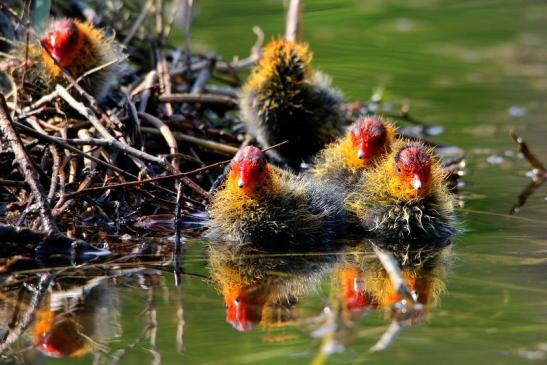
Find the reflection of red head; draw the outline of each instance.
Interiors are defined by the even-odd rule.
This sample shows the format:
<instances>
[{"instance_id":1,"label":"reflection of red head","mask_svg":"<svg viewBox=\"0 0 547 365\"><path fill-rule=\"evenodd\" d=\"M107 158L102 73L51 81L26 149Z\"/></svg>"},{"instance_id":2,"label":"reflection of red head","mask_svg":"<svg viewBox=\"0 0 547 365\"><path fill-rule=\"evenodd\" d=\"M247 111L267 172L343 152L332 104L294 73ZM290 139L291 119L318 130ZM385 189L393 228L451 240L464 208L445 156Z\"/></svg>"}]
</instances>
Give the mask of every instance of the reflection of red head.
<instances>
[{"instance_id":1,"label":"reflection of red head","mask_svg":"<svg viewBox=\"0 0 547 365\"><path fill-rule=\"evenodd\" d=\"M79 54L84 42L82 33L78 30L78 24L71 20L63 19L52 23L45 34L42 38L42 45L48 50L52 57L64 67L68 67Z\"/></svg>"},{"instance_id":2,"label":"reflection of red head","mask_svg":"<svg viewBox=\"0 0 547 365\"><path fill-rule=\"evenodd\" d=\"M351 129L350 131L352 143L357 152L357 157L367 163L382 155L389 146L388 134L385 126L379 119L371 117L366 117L357 121Z\"/></svg>"},{"instance_id":3,"label":"reflection of red head","mask_svg":"<svg viewBox=\"0 0 547 365\"><path fill-rule=\"evenodd\" d=\"M395 157L396 168L396 172L400 181L404 184L406 189L413 190L416 196L424 196L428 194L432 181L431 168L432 162L429 154L425 147L418 145L411 145L402 149Z\"/></svg>"},{"instance_id":4,"label":"reflection of red head","mask_svg":"<svg viewBox=\"0 0 547 365\"><path fill-rule=\"evenodd\" d=\"M238 187L245 192L252 192L262 183L268 172L267 162L263 153L261 150L253 146L248 146L240 149L231 162L231 169L229 178L236 182Z\"/></svg>"},{"instance_id":5,"label":"reflection of red head","mask_svg":"<svg viewBox=\"0 0 547 365\"><path fill-rule=\"evenodd\" d=\"M91 347L85 337L80 334L77 323L70 319L64 319L54 323L55 319L53 312L47 311L39 315L39 320L36 325L34 335L36 347L43 353L50 357L74 357L84 355L90 351Z\"/></svg>"},{"instance_id":6,"label":"reflection of red head","mask_svg":"<svg viewBox=\"0 0 547 365\"><path fill-rule=\"evenodd\" d=\"M264 301L260 301L260 299L256 297L246 288L240 288L236 287L225 294L226 314L226 321L230 323L235 329L242 332L251 330L262 320L262 310L264 305Z\"/></svg>"},{"instance_id":7,"label":"reflection of red head","mask_svg":"<svg viewBox=\"0 0 547 365\"><path fill-rule=\"evenodd\" d=\"M364 290L364 284L362 280L362 271L352 268L347 268L342 271L341 276L343 292L343 299L348 309L352 311L357 311L376 307L372 299Z\"/></svg>"}]
</instances>

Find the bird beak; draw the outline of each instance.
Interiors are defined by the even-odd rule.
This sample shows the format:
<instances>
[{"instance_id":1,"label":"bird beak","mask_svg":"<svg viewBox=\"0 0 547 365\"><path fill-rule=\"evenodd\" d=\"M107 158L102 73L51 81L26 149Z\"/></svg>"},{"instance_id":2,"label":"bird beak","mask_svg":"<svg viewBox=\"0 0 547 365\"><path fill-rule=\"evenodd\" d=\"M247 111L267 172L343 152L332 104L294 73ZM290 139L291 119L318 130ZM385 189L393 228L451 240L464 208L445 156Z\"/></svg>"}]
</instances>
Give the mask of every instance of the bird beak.
<instances>
[{"instance_id":1,"label":"bird beak","mask_svg":"<svg viewBox=\"0 0 547 365\"><path fill-rule=\"evenodd\" d=\"M422 181L419 175L418 174L414 174L412 181L412 186L417 190L421 190L423 185Z\"/></svg>"},{"instance_id":2,"label":"bird beak","mask_svg":"<svg viewBox=\"0 0 547 365\"><path fill-rule=\"evenodd\" d=\"M251 166L247 163L245 162L241 164L239 177L237 181L238 186L239 188L243 188L247 186L249 184L251 175Z\"/></svg>"},{"instance_id":3,"label":"bird beak","mask_svg":"<svg viewBox=\"0 0 547 365\"><path fill-rule=\"evenodd\" d=\"M358 153L358 157L359 159L363 159L366 155L366 151L368 146L367 145L365 142L361 142L359 145Z\"/></svg>"}]
</instances>

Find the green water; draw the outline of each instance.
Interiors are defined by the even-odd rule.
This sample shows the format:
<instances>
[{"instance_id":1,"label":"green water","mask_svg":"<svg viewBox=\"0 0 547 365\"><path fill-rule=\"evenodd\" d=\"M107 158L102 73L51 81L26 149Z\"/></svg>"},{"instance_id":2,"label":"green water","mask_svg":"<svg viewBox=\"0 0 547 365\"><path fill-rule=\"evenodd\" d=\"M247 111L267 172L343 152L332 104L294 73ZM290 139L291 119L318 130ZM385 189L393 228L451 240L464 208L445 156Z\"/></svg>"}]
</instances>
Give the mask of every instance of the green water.
<instances>
[{"instance_id":1,"label":"green water","mask_svg":"<svg viewBox=\"0 0 547 365\"><path fill-rule=\"evenodd\" d=\"M547 4L542 1L378 1L305 1L303 35L315 53L314 65L330 74L349 99L368 99L374 90L382 86L395 109L408 102L414 115L432 124L445 126L445 133L435 139L464 148L467 153L467 175L461 180L459 216L466 231L457 238L442 280L446 288L438 297L438 303L426 306L423 323L405 328L388 349L380 353L368 352L390 324L386 310L355 311L349 319L337 318L339 351L327 357L320 356L321 339L312 336L325 307L336 308L341 291L339 269L352 260L352 255L314 255L308 272L300 275L276 267L265 275L264 283L277 286L288 275L303 279L296 285L298 301L294 306L278 304L276 308L293 319L281 327L264 322L247 332L238 332L227 321L221 287L203 277L210 277L203 241L189 240L181 264L186 273L177 289L172 274L152 271L123 275L116 279L104 279L97 294L86 294L102 302L84 314L92 320L80 330L97 342L92 354L78 358L47 359L49 363L83 364L102 363L138 364L145 363L180 364L377 363L434 364L438 363L495 364L538 364L547 361L547 184L536 191L516 216L507 214L530 179L524 175L531 168L525 160L512 154L516 148L507 131L513 128L528 141L534 152L547 164L547 98ZM207 1L197 1L192 31L193 48L203 51L217 51L228 60L234 55L246 57L254 41L251 26L260 25L268 39L284 32L282 1ZM35 351L23 352L30 363L46 363L46 358ZM18 349L33 343L30 332L21 337ZM522 116L510 115L511 108L525 108ZM498 164L488 162L493 155L501 157ZM291 257L277 257L291 264ZM299 262L304 273L308 264Z\"/></svg>"}]
</instances>

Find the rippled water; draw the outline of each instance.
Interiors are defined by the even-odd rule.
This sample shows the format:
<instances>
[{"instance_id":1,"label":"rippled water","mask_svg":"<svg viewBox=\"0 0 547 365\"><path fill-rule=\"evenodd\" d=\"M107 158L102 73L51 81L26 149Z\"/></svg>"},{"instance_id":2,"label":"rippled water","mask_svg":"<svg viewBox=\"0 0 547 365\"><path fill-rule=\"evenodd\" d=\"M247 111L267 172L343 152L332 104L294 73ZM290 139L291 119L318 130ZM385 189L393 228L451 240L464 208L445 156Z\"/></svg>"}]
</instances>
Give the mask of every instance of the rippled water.
<instances>
[{"instance_id":1,"label":"rippled water","mask_svg":"<svg viewBox=\"0 0 547 365\"><path fill-rule=\"evenodd\" d=\"M390 290L384 274L367 245L355 243L324 252L272 254L218 244L210 246L200 240L188 239L180 263L180 285L176 287L166 239L144 241L146 255L85 270L61 269L33 324L3 356L2 362L38 363L161 364L326 363L449 363L486 364L544 363L547 359L547 238L547 185L538 188L516 215L508 215L522 190L530 183L528 163L515 153L515 146L507 131L512 127L527 140L534 152L547 164L547 100L547 5L541 1L305 1L304 35L315 52L314 65L330 74L349 99L368 99L375 89L382 86L395 109L408 102L414 115L431 124L445 127L445 133L434 138L467 150L467 174L462 180L458 213L465 230L452 247L432 257L425 255L425 270L404 269L425 307L414 313L413 326L405 327L385 352L369 352L391 324L390 317L401 316L390 307L398 298ZM228 59L234 54L245 57L254 41L251 26L260 25L268 38L283 32L284 21L281 1L208 1L198 1L193 27L193 47L205 51L216 50ZM33 304L30 290L19 291L20 282L7 283L2 279L0 318L3 329ZM59 350L79 357L46 358ZM40 333L58 333L45 344ZM18 280L27 279L32 273L21 271Z\"/></svg>"}]
</instances>

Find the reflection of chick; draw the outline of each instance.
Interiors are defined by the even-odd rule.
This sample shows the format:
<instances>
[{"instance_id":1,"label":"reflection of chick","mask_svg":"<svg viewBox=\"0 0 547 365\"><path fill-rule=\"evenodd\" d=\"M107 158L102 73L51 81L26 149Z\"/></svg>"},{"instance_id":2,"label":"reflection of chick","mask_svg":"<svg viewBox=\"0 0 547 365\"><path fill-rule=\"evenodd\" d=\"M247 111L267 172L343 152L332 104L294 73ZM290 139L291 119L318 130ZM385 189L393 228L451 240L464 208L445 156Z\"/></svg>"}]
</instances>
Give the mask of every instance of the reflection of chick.
<instances>
[{"instance_id":1,"label":"reflection of chick","mask_svg":"<svg viewBox=\"0 0 547 365\"><path fill-rule=\"evenodd\" d=\"M377 305L376 304L370 295L364 291L365 285L364 277L365 275L364 271L357 267L345 266L340 271L340 277L342 289L342 300L346 308L350 311L357 312L373 308Z\"/></svg>"},{"instance_id":2,"label":"reflection of chick","mask_svg":"<svg viewBox=\"0 0 547 365\"><path fill-rule=\"evenodd\" d=\"M336 187L325 184L319 185L302 177L279 171L269 166L264 155L258 148L249 146L239 151L231 162L231 169L224 187L215 194L209 207L210 217L208 237L232 241L257 243L273 245L292 244L312 244L323 243L334 236L337 231L346 224L343 218L342 200L340 193Z\"/></svg>"},{"instance_id":3,"label":"reflection of chick","mask_svg":"<svg viewBox=\"0 0 547 365\"><path fill-rule=\"evenodd\" d=\"M383 158L385 154L390 152L390 146L394 136L395 128L392 124L385 122L380 118L372 117L363 117L353 124L346 135L337 142L330 145L320 152L316 159L315 165L311 172L314 178L324 181L329 181L344 186L349 187L357 183L362 171L373 167Z\"/></svg>"},{"instance_id":4,"label":"reflection of chick","mask_svg":"<svg viewBox=\"0 0 547 365\"><path fill-rule=\"evenodd\" d=\"M404 266L401 269L402 275L416 302L425 305L436 306L442 293L446 290L445 280L448 266L450 265L451 246L438 250L434 250L427 253L422 253L420 265ZM396 292L390 278L379 261L374 257L365 257L364 264L366 268L363 280L365 291L372 296L379 306L387 310L394 304L403 299L400 294Z\"/></svg>"},{"instance_id":5,"label":"reflection of chick","mask_svg":"<svg viewBox=\"0 0 547 365\"><path fill-rule=\"evenodd\" d=\"M210 245L208 251L208 266L213 280L224 297L226 308L226 320L236 329L240 331L248 331L258 324L267 327L282 327L294 321L297 315L296 309L299 299L307 293L317 288L323 274L329 270L337 259L338 255L306 255L304 251L288 252L284 255L269 251L262 250L250 244L228 243L217 242Z\"/></svg>"},{"instance_id":6,"label":"reflection of chick","mask_svg":"<svg viewBox=\"0 0 547 365\"><path fill-rule=\"evenodd\" d=\"M65 85L68 83L63 76L62 71L52 59L65 68L72 77L78 78L88 71L123 57L121 46L111 37L107 36L102 30L96 28L90 23L83 23L77 20L69 19L61 19L53 22L41 39L41 44L33 44L29 45L30 78L26 80L42 88L41 92L47 92L57 83ZM80 85L88 92L99 100L104 98L109 91L118 81L126 67L124 63L117 62L85 77L80 81ZM15 51L20 61L25 59L25 45L23 44ZM22 77L22 66L16 70L16 76Z\"/></svg>"},{"instance_id":7,"label":"reflection of chick","mask_svg":"<svg viewBox=\"0 0 547 365\"><path fill-rule=\"evenodd\" d=\"M278 160L285 161L292 167L298 169L302 161L307 161L327 144L335 140L341 132L341 125L344 118L341 95L331 87L329 78L317 71L312 71L310 64L312 56L306 45L279 39L271 42L266 46L262 59L249 78L242 91L240 104L243 122L247 125L248 133L255 137L264 148L288 140L288 144L267 152Z\"/></svg>"},{"instance_id":8,"label":"reflection of chick","mask_svg":"<svg viewBox=\"0 0 547 365\"><path fill-rule=\"evenodd\" d=\"M103 279L86 279L85 285L81 285L83 279L79 278L68 277L59 279L56 283L56 289L51 292L46 299L44 307L38 311L33 331L34 344L39 351L49 357L80 357L100 348L102 343L115 335L114 325L117 311L115 305L113 294L104 284Z\"/></svg>"},{"instance_id":9,"label":"reflection of chick","mask_svg":"<svg viewBox=\"0 0 547 365\"><path fill-rule=\"evenodd\" d=\"M429 149L417 142L408 142L400 140L395 143L392 153L375 169L363 175L363 183L359 183L356 192L352 193L347 200L348 207L361 221L364 227L370 230L377 237L389 243L410 243L416 240L431 240L422 244L432 243L436 244L445 241L457 232L453 209L452 198L445 185L444 178L440 165Z\"/></svg>"},{"instance_id":10,"label":"reflection of chick","mask_svg":"<svg viewBox=\"0 0 547 365\"><path fill-rule=\"evenodd\" d=\"M72 318L58 319L56 313L48 310L43 310L38 313L37 322L35 326L34 333L35 344L40 351L50 357L80 357L92 351L92 347L87 338L79 333L79 325Z\"/></svg>"}]
</instances>

